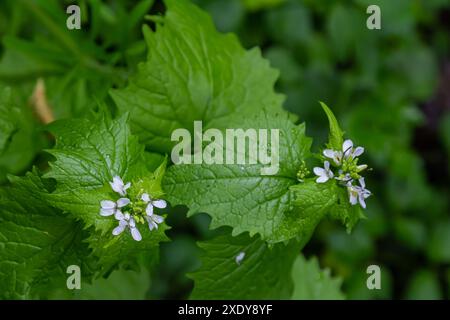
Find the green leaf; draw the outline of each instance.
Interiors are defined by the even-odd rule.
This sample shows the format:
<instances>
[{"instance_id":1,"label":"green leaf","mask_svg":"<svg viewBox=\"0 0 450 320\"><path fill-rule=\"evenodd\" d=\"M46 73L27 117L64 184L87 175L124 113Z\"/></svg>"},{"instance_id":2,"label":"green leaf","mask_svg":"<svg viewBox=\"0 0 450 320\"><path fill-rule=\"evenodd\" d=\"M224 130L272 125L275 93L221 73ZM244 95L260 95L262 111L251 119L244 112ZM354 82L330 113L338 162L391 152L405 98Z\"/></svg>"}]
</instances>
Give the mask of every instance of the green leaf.
<instances>
[{"instance_id":1,"label":"green leaf","mask_svg":"<svg viewBox=\"0 0 450 320\"><path fill-rule=\"evenodd\" d=\"M330 274L330 270L328 269L321 270L318 262L315 257L307 260L301 255L297 257L297 258L292 269L292 275L294 282L294 291L292 297L293 300L343 300L344 296L340 289L342 282L341 278L333 278Z\"/></svg>"},{"instance_id":2,"label":"green leaf","mask_svg":"<svg viewBox=\"0 0 450 320\"><path fill-rule=\"evenodd\" d=\"M320 103L328 118L329 122L330 129L328 147L335 150L342 150L343 138L344 133L340 128L337 120L332 112L326 104L322 102L320 102Z\"/></svg>"},{"instance_id":3,"label":"green leaf","mask_svg":"<svg viewBox=\"0 0 450 320\"><path fill-rule=\"evenodd\" d=\"M201 212L206 212L212 217L211 228L223 226L232 226L234 236L246 231L252 236L257 233L266 241L274 243L296 238L301 241L307 241L321 219L328 217L340 220L350 230L362 216L359 207L350 205L346 188L338 186L334 180L324 184L318 184L312 179L298 185L297 172L308 157L312 139L305 137L305 125L296 126L291 122L286 114L272 115L264 112L257 116L228 122L228 128L257 129L279 129L279 165L279 171L273 175L261 175L262 164L193 164L181 164L170 167L163 181L164 188L172 205L184 204L189 207L188 216ZM249 140L248 146L257 146L259 141L253 141L254 137ZM246 156L248 160L250 147L246 149ZM227 145L224 151L231 151ZM238 155L235 149L233 154Z\"/></svg>"},{"instance_id":4,"label":"green leaf","mask_svg":"<svg viewBox=\"0 0 450 320\"><path fill-rule=\"evenodd\" d=\"M55 148L46 151L57 159L50 163L51 170L43 176L47 178L52 178L56 180L56 188L49 197L51 203L57 207L69 212L75 217L84 221L87 227L94 225L97 229L109 230L110 226L109 220L99 215L99 201L111 198L112 191L109 185L114 176L120 176L125 183L142 177L146 174L151 177L151 174L147 172L143 161L143 146L139 145L137 138L131 135L127 125L127 115L112 121L106 117L100 116L95 120L81 119L75 119L56 121L49 126L50 132L56 136L57 142Z\"/></svg>"},{"instance_id":5,"label":"green leaf","mask_svg":"<svg viewBox=\"0 0 450 320\"><path fill-rule=\"evenodd\" d=\"M306 238L312 232L321 219L327 217L338 220L347 227L349 233L355 225L360 219L365 217L357 205L353 206L350 204L346 188L338 185L334 179L325 183L316 183L314 179L308 179L303 183L290 187L293 194L293 198L292 203L295 209L293 210L296 214L290 216L290 233L294 234L297 233L303 234Z\"/></svg>"},{"instance_id":6,"label":"green leaf","mask_svg":"<svg viewBox=\"0 0 450 320\"><path fill-rule=\"evenodd\" d=\"M32 115L31 109L24 104L20 108L17 102L21 100L22 96L22 92L5 87L0 85L0 183L6 182L6 174L19 174L29 167L37 152L41 148L44 143L41 135L38 131Z\"/></svg>"},{"instance_id":7,"label":"green leaf","mask_svg":"<svg viewBox=\"0 0 450 320\"><path fill-rule=\"evenodd\" d=\"M165 157L158 153L146 152L145 151L144 156L146 166L149 171L155 171L159 166L160 168L160 164L164 162Z\"/></svg>"},{"instance_id":8,"label":"green leaf","mask_svg":"<svg viewBox=\"0 0 450 320\"><path fill-rule=\"evenodd\" d=\"M84 276L91 275L90 260L85 257L90 253L86 244L81 241L86 235L81 224L65 216L60 211L46 205L42 198L42 194L46 187L41 179L33 173L29 173L24 178L10 177L12 185L0 189L0 246L0 299L28 299L39 293L39 287L48 286L50 282L61 287L66 285L66 268L71 265L79 265Z\"/></svg>"},{"instance_id":9,"label":"green leaf","mask_svg":"<svg viewBox=\"0 0 450 320\"><path fill-rule=\"evenodd\" d=\"M264 112L259 115L244 119L236 119L227 123L228 128L257 129L279 129L279 149L276 153L279 157L279 171L273 175L261 175L262 164L181 164L170 167L163 180L163 186L172 205L185 204L190 208L188 215L205 212L212 216L211 227L228 226L233 227L233 236L248 231L251 237L258 232L265 241L278 242L290 239L298 235L292 231L291 223L302 217L299 212L292 212L293 207L291 187L297 183L297 172L305 159L309 156L309 150L311 143L311 139L306 137L304 124L295 126L286 114L272 115ZM256 146L257 142L250 140L248 144ZM268 132L269 140L272 133ZM245 154L248 156L249 147Z\"/></svg>"},{"instance_id":10,"label":"green leaf","mask_svg":"<svg viewBox=\"0 0 450 320\"><path fill-rule=\"evenodd\" d=\"M133 263L133 258L141 254L158 255L157 250L160 242L168 240L164 232L167 228L164 222L157 230L150 231L146 223L138 224L138 228L142 235L142 241L134 241L127 230L118 236L113 236L112 231L117 225L117 221L112 217L104 217L100 215L100 201L105 200L116 200L120 197L112 191L110 183L115 175L121 177L125 183L131 182L131 187L127 191L127 196L133 203L145 191L154 199L160 198L163 194L161 187L161 180L165 170L166 160L153 173L149 172L146 167L143 146L139 145L137 138L131 135L127 123L127 115L116 120L112 120L105 116L98 116L94 120L82 119L63 120L53 123L49 128L57 139L56 147L47 151L57 159L50 163L51 170L45 174L45 178L50 178L57 183L51 193L46 196L47 200L54 206L69 213L71 217L82 220L86 227L93 227L87 241L98 261L100 273L107 273L119 265L126 266Z\"/></svg>"},{"instance_id":11,"label":"green leaf","mask_svg":"<svg viewBox=\"0 0 450 320\"><path fill-rule=\"evenodd\" d=\"M97 259L96 272L101 275L107 275L116 268L137 268L137 260L142 259L146 259L152 261L159 261L159 242L169 241L164 232L169 228L164 223L159 225L158 230L148 231L148 226L139 224L138 227L142 235L142 240L138 242L133 240L129 232L125 232L119 236L113 236L111 232L107 233L96 232L91 234L87 240L89 246L92 250L93 254Z\"/></svg>"},{"instance_id":12,"label":"green leaf","mask_svg":"<svg viewBox=\"0 0 450 320\"><path fill-rule=\"evenodd\" d=\"M199 243L200 248L204 250L201 255L201 265L200 269L189 275L194 281L194 288L191 295L191 299L286 299L291 296L293 285L291 275L292 264L300 249L298 243L292 242L287 245L278 243L271 248L257 237L250 238L246 233L233 238L228 232L224 232L211 240ZM239 265L236 261L236 257L242 252L246 253Z\"/></svg>"},{"instance_id":13,"label":"green leaf","mask_svg":"<svg viewBox=\"0 0 450 320\"><path fill-rule=\"evenodd\" d=\"M49 298L58 300L65 299L88 300L144 300L150 285L150 280L149 271L144 268L139 272L131 270L119 270L115 271L107 278L102 278L95 280L92 284L82 283L80 290L59 290L52 293Z\"/></svg>"},{"instance_id":14,"label":"green leaf","mask_svg":"<svg viewBox=\"0 0 450 320\"><path fill-rule=\"evenodd\" d=\"M127 20L128 22L128 28L130 32L134 27L138 26L138 25L141 20L148 12L152 6L154 2L154 0L143 0L136 4L131 11Z\"/></svg>"},{"instance_id":15,"label":"green leaf","mask_svg":"<svg viewBox=\"0 0 450 320\"><path fill-rule=\"evenodd\" d=\"M139 66L139 72L131 77L128 87L124 89L113 90L111 94L121 112L130 112L132 129L146 145L156 152L169 152L174 144L170 138L174 129L185 128L192 131L194 120L202 120L204 129L215 127L218 121L225 122L230 115L238 112L243 117L263 108L280 110L283 97L274 92L273 87L279 73L270 67L268 61L261 58L260 50L256 48L249 51L244 50L233 34L221 34L216 31L211 19L207 14L185 0L166 0L167 9L165 17L158 17L156 32L145 26L144 33L148 47L147 61Z\"/></svg>"}]
</instances>

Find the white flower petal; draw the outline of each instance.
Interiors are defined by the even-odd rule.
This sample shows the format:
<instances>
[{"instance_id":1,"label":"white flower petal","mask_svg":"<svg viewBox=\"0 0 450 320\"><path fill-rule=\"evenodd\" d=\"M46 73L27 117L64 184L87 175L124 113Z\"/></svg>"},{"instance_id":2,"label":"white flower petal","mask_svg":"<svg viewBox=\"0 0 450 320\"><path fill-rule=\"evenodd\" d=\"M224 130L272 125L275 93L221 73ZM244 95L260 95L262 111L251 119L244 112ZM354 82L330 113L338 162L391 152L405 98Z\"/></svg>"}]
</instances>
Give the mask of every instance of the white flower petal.
<instances>
[{"instance_id":1,"label":"white flower petal","mask_svg":"<svg viewBox=\"0 0 450 320\"><path fill-rule=\"evenodd\" d=\"M356 205L358 203L358 199L357 195L358 193L352 188L354 187L350 187L349 190L349 201L352 205Z\"/></svg>"},{"instance_id":2,"label":"white flower petal","mask_svg":"<svg viewBox=\"0 0 450 320\"><path fill-rule=\"evenodd\" d=\"M135 222L134 218L130 218L128 224L131 228L135 228L136 223Z\"/></svg>"},{"instance_id":3,"label":"white flower petal","mask_svg":"<svg viewBox=\"0 0 450 320\"><path fill-rule=\"evenodd\" d=\"M132 236L135 241L141 241L142 239L142 237L139 231L136 227L131 227L131 232Z\"/></svg>"},{"instance_id":4,"label":"white flower petal","mask_svg":"<svg viewBox=\"0 0 450 320\"><path fill-rule=\"evenodd\" d=\"M323 155L329 158L334 159L335 155L336 152L334 150L330 149L326 149L324 150L323 151Z\"/></svg>"},{"instance_id":5,"label":"white flower petal","mask_svg":"<svg viewBox=\"0 0 450 320\"><path fill-rule=\"evenodd\" d=\"M330 163L327 161L325 161L324 164L324 168L327 172L328 171L330 167Z\"/></svg>"},{"instance_id":6,"label":"white flower petal","mask_svg":"<svg viewBox=\"0 0 450 320\"><path fill-rule=\"evenodd\" d=\"M156 223L149 218L148 220L147 218L148 222L149 230L152 231L153 229L157 229L158 227Z\"/></svg>"},{"instance_id":7,"label":"white flower petal","mask_svg":"<svg viewBox=\"0 0 450 320\"><path fill-rule=\"evenodd\" d=\"M365 199L369 197L370 195L371 197L371 192L369 190L365 189L364 190L363 194L362 192L364 199Z\"/></svg>"},{"instance_id":8,"label":"white flower petal","mask_svg":"<svg viewBox=\"0 0 450 320\"><path fill-rule=\"evenodd\" d=\"M143 195L142 193L141 200L144 201L146 203L150 202L151 200L150 196L146 193L144 193Z\"/></svg>"},{"instance_id":9,"label":"white flower petal","mask_svg":"<svg viewBox=\"0 0 450 320\"><path fill-rule=\"evenodd\" d=\"M113 183L117 185L123 185L123 180L118 176L114 176L113 179Z\"/></svg>"},{"instance_id":10,"label":"white flower petal","mask_svg":"<svg viewBox=\"0 0 450 320\"><path fill-rule=\"evenodd\" d=\"M167 204L165 200L159 199L161 200L156 200L151 203L155 206L155 207L163 209L164 208L166 208Z\"/></svg>"},{"instance_id":11,"label":"white flower petal","mask_svg":"<svg viewBox=\"0 0 450 320\"><path fill-rule=\"evenodd\" d=\"M363 147L359 147L355 148L355 149L353 153L353 157L357 157L361 155L362 153L363 155L364 149Z\"/></svg>"},{"instance_id":12,"label":"white flower petal","mask_svg":"<svg viewBox=\"0 0 450 320\"><path fill-rule=\"evenodd\" d=\"M319 183L323 183L329 180L329 177L325 175L323 176L321 176L316 179L316 182Z\"/></svg>"},{"instance_id":13,"label":"white flower petal","mask_svg":"<svg viewBox=\"0 0 450 320\"><path fill-rule=\"evenodd\" d=\"M111 187L113 190L114 191L120 193L123 191L123 182L121 178L117 176L115 176L114 178L113 176L113 180L114 181L110 182Z\"/></svg>"},{"instance_id":14,"label":"white flower petal","mask_svg":"<svg viewBox=\"0 0 450 320\"><path fill-rule=\"evenodd\" d=\"M322 168L318 167L314 167L313 170L314 173L318 176L326 175L325 174L325 170Z\"/></svg>"},{"instance_id":15,"label":"white flower petal","mask_svg":"<svg viewBox=\"0 0 450 320\"><path fill-rule=\"evenodd\" d=\"M341 165L342 158L343 154L341 151L335 151L335 153L333 159L334 163L337 165Z\"/></svg>"},{"instance_id":16,"label":"white flower petal","mask_svg":"<svg viewBox=\"0 0 450 320\"><path fill-rule=\"evenodd\" d=\"M129 204L130 202L131 201L127 198L121 198L117 200L117 205L120 209L121 208Z\"/></svg>"},{"instance_id":17,"label":"white flower petal","mask_svg":"<svg viewBox=\"0 0 450 320\"><path fill-rule=\"evenodd\" d=\"M116 203L114 201L108 200L104 200L102 201L101 202L101 208L106 209L114 209L116 207Z\"/></svg>"},{"instance_id":18,"label":"white flower petal","mask_svg":"<svg viewBox=\"0 0 450 320\"><path fill-rule=\"evenodd\" d=\"M364 178L360 178L359 181L360 185L364 190L365 186L365 182Z\"/></svg>"},{"instance_id":19,"label":"white flower petal","mask_svg":"<svg viewBox=\"0 0 450 320\"><path fill-rule=\"evenodd\" d=\"M152 203L149 203L146 208L146 213L148 216L152 216L153 214L153 207Z\"/></svg>"},{"instance_id":20,"label":"white flower petal","mask_svg":"<svg viewBox=\"0 0 450 320\"><path fill-rule=\"evenodd\" d=\"M128 222L124 220L120 220L119 222L119 226L121 226L126 227L128 224Z\"/></svg>"},{"instance_id":21,"label":"white flower petal","mask_svg":"<svg viewBox=\"0 0 450 320\"><path fill-rule=\"evenodd\" d=\"M361 206L361 207L365 209L366 208L366 204L364 198L362 194L360 194L359 197L359 202Z\"/></svg>"},{"instance_id":22,"label":"white flower petal","mask_svg":"<svg viewBox=\"0 0 450 320\"><path fill-rule=\"evenodd\" d=\"M159 224L163 222L164 220L165 219L161 216L157 215L153 215L151 218L155 223Z\"/></svg>"},{"instance_id":23,"label":"white flower petal","mask_svg":"<svg viewBox=\"0 0 450 320\"><path fill-rule=\"evenodd\" d=\"M353 146L353 142L349 139L343 142L342 150L345 154L349 154L347 153L352 150Z\"/></svg>"},{"instance_id":24,"label":"white flower petal","mask_svg":"<svg viewBox=\"0 0 450 320\"><path fill-rule=\"evenodd\" d=\"M129 182L123 186L123 189L124 191L128 189L129 187L130 189L131 183Z\"/></svg>"},{"instance_id":25,"label":"white flower petal","mask_svg":"<svg viewBox=\"0 0 450 320\"><path fill-rule=\"evenodd\" d=\"M112 234L116 236L123 232L125 228L125 226L124 225L120 225L116 227L112 232Z\"/></svg>"},{"instance_id":26,"label":"white flower petal","mask_svg":"<svg viewBox=\"0 0 450 320\"><path fill-rule=\"evenodd\" d=\"M124 220L124 218L125 218L123 214L120 210L116 210L115 215L115 219L118 220Z\"/></svg>"},{"instance_id":27,"label":"white flower petal","mask_svg":"<svg viewBox=\"0 0 450 320\"><path fill-rule=\"evenodd\" d=\"M103 209L103 207L100 211L100 215L103 216L110 216L114 214L115 213L115 209Z\"/></svg>"}]
</instances>

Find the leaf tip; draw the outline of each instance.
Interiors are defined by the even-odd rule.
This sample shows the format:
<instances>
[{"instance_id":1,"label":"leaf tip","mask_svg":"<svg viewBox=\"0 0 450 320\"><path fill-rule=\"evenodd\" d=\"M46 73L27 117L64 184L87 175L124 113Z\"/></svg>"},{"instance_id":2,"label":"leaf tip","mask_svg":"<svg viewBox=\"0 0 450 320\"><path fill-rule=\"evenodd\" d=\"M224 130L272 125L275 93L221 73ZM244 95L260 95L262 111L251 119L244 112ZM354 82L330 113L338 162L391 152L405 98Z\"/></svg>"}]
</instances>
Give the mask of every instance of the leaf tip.
<instances>
[{"instance_id":1,"label":"leaf tip","mask_svg":"<svg viewBox=\"0 0 450 320\"><path fill-rule=\"evenodd\" d=\"M344 133L339 126L338 122L336 118L331 110L324 102L320 101L319 102L319 103L327 116L329 123L330 130L329 135L329 140L328 145L333 149L339 150L341 148L343 141L343 137Z\"/></svg>"}]
</instances>

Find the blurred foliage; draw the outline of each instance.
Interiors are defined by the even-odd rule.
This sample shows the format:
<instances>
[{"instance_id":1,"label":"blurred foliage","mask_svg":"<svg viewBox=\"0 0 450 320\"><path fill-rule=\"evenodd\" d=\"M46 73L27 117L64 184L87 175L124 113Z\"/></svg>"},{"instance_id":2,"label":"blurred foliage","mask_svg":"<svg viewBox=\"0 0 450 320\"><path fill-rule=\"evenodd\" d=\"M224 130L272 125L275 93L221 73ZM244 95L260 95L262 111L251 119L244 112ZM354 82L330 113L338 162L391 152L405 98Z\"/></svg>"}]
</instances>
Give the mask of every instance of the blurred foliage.
<instances>
[{"instance_id":1,"label":"blurred foliage","mask_svg":"<svg viewBox=\"0 0 450 320\"><path fill-rule=\"evenodd\" d=\"M135 4L131 1L113 1L103 2L99 0L79 1L83 26L82 30L69 30L65 27L67 15L63 9L73 1L39 0L24 0L12 1L8 0L1 3L1 19L4 23L1 30L3 55L0 65L0 79L9 83L33 83L37 77L45 77L49 102L58 118L83 115L87 108L92 107L92 101L100 101L107 97L108 90L112 87L123 85L137 63L143 59L145 52L145 44L140 31L143 18L153 4L154 0L145 0Z\"/></svg>"},{"instance_id":2,"label":"blurred foliage","mask_svg":"<svg viewBox=\"0 0 450 320\"><path fill-rule=\"evenodd\" d=\"M294 291L291 299L298 300L310 299L317 300L340 300L344 299L344 296L340 290L342 279L335 279L330 276L330 269L321 270L317 259L314 257L308 261L301 255L297 257L293 267L292 274L294 282Z\"/></svg>"},{"instance_id":3,"label":"blurred foliage","mask_svg":"<svg viewBox=\"0 0 450 320\"><path fill-rule=\"evenodd\" d=\"M80 290L59 290L52 292L48 299L66 299L89 300L142 300L146 298L151 282L148 270L143 268L139 273L133 270L116 270L106 279L102 278L95 280L92 284L82 283Z\"/></svg>"},{"instance_id":4,"label":"blurred foliage","mask_svg":"<svg viewBox=\"0 0 450 320\"><path fill-rule=\"evenodd\" d=\"M28 169L30 164L34 159L37 152L46 145L44 140L38 132L40 126L33 116L31 109L25 107L16 101L16 97L21 93L17 90L12 90L9 88L5 88L0 84L0 113L0 183L6 182L6 174L17 174L22 173Z\"/></svg>"},{"instance_id":5,"label":"blurred foliage","mask_svg":"<svg viewBox=\"0 0 450 320\"><path fill-rule=\"evenodd\" d=\"M450 5L447 0L351 0L313 1L309 0L194 0L212 15L219 30L236 33L245 47L260 46L272 65L281 71L277 89L286 95L285 107L308 123L308 133L319 138L314 142L319 145L325 141L328 128L318 103L320 99L331 105L349 136L354 137L355 143L366 148L366 162L374 169L366 181L372 193L366 213L369 219L361 221L350 236L332 223L323 222L305 249L305 256L318 255L321 264L343 279L343 291L347 298L398 298L421 299L448 298L450 293L450 222L449 217L450 89ZM28 105L37 79L44 78L49 102L57 119L82 115L97 107L97 101L109 100L108 89L123 87L129 75L144 58L146 50L141 30L145 15L163 10L161 3L152 1L88 0L77 1L82 9L82 29L69 31L65 27L65 6L74 1L40 0L7 0L0 2L0 84L11 86L14 93L11 102L1 102L0 108L11 108L13 114L19 113L17 130L9 130L8 139L0 140L0 183L7 173L19 174L34 164L40 165L41 150L48 144ZM156 271L148 296L154 298L182 298L187 296L193 284L184 274L194 270L198 263L198 249L194 242L195 238L208 239L208 221L202 216L187 219L182 212L169 219L169 224L176 225L179 233L170 235L175 241L162 247L161 258L169 268ZM366 285L366 267L371 264L379 264L382 270L382 290L367 290ZM381 7L382 30L366 29L366 9L372 3ZM8 142L15 138L24 149L8 150Z\"/></svg>"}]
</instances>

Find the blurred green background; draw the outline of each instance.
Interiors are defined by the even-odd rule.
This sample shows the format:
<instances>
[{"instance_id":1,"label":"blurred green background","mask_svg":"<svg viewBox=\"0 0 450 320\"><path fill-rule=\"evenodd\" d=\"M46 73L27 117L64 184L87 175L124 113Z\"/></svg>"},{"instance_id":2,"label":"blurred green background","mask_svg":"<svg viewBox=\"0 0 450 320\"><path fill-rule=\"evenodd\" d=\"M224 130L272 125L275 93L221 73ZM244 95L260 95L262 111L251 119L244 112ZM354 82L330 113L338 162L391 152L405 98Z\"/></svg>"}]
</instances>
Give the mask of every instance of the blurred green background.
<instances>
[{"instance_id":1,"label":"blurred green background","mask_svg":"<svg viewBox=\"0 0 450 320\"><path fill-rule=\"evenodd\" d=\"M343 291L348 299L448 299L450 295L450 218L449 211L450 95L450 4L448 0L326 0L195 0L199 5L211 14L219 31L236 33L245 48L260 46L264 55L281 73L276 89L286 95L285 108L307 123L307 133L315 138L316 148L326 141L328 125L317 101L322 100L332 108L350 138L367 149L363 159L373 168L365 181L374 195L368 200L367 220L362 220L349 236L341 225L323 221L303 253L308 257L316 254L322 267L329 267L334 275L343 278ZM112 106L108 93L109 88L125 86L128 76L145 57L146 49L141 32L145 14L161 12L165 9L160 1L87 0L81 1L25 0L0 1L0 83L13 87L13 99L20 108L12 141L0 152L0 183L4 183L7 173L22 174L34 164L41 165L47 161L42 151L50 143L40 131L41 127L28 104L38 77L44 79L47 97L56 118L81 116L104 100ZM188 220L181 209L169 217L168 223L174 227L168 234L174 241L162 246L161 267L152 273L150 280L141 281L138 274L130 281L153 284L145 294L147 298L186 298L193 284L184 274L198 267L196 240L209 238L208 217L201 215ZM82 30L70 31L64 28L67 16L63 8L75 2L82 8ZM382 270L382 290L367 290L366 285L366 267L371 264L380 265ZM367 30L366 25L366 7L375 3L381 7L381 30Z\"/></svg>"}]
</instances>

